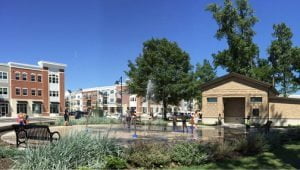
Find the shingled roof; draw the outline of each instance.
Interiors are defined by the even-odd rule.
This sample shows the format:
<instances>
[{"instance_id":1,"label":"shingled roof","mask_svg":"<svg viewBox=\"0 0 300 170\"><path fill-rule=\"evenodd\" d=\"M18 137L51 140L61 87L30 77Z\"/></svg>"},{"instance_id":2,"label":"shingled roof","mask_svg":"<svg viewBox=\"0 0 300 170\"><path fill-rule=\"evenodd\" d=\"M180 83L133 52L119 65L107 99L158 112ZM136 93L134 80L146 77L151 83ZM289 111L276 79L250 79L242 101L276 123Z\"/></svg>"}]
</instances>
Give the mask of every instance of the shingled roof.
<instances>
[{"instance_id":1,"label":"shingled roof","mask_svg":"<svg viewBox=\"0 0 300 170\"><path fill-rule=\"evenodd\" d=\"M200 87L202 91L210 89L216 86L217 85L223 84L230 81L236 81L241 83L246 82L249 84L251 84L255 87L260 86L258 87L262 87L271 91L278 95L279 94L278 92L271 84L260 81L243 75L236 73L233 72L215 79L200 86Z\"/></svg>"}]
</instances>

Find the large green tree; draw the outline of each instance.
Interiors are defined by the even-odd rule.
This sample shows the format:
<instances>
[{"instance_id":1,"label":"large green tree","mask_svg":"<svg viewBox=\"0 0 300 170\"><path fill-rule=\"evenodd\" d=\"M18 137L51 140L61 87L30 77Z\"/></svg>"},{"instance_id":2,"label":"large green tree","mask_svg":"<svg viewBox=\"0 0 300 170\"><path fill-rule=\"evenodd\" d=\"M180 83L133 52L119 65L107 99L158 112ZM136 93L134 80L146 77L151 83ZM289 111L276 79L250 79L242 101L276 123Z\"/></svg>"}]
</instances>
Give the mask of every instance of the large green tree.
<instances>
[{"instance_id":1,"label":"large green tree","mask_svg":"<svg viewBox=\"0 0 300 170\"><path fill-rule=\"evenodd\" d=\"M157 102L162 102L164 109L164 118L166 118L167 107L169 104L176 105L183 99L187 99L190 98L191 89L191 84L192 80L190 75L191 69L190 60L189 55L180 48L177 44L166 39L152 39L143 43L143 47L142 54L136 58L135 62L129 61L128 65L129 69L126 73L130 79L128 83L129 88L131 92L144 97L147 95L147 87L150 80L153 85L152 90L154 95L153 99Z\"/></svg>"},{"instance_id":2,"label":"large green tree","mask_svg":"<svg viewBox=\"0 0 300 170\"><path fill-rule=\"evenodd\" d=\"M198 63L197 62L196 67L194 75L194 97L196 98L199 108L201 108L202 97L201 92L200 86L205 83L210 81L216 78L216 73L215 69L210 63L208 60L204 59L202 65Z\"/></svg>"},{"instance_id":3,"label":"large green tree","mask_svg":"<svg viewBox=\"0 0 300 170\"><path fill-rule=\"evenodd\" d=\"M287 27L285 23L280 23L282 24L277 24L273 25L274 33L272 34L275 39L271 43L270 47L268 49L269 56L268 58L272 65L272 69L273 80L279 90L285 97L289 94L295 92L299 88L299 84L295 81L297 78L294 71L297 71L297 62L294 58L299 58L299 50L295 47L293 47L292 39L293 35L291 29Z\"/></svg>"},{"instance_id":4,"label":"large green tree","mask_svg":"<svg viewBox=\"0 0 300 170\"><path fill-rule=\"evenodd\" d=\"M255 65L255 58L258 57L259 50L257 45L252 40L255 33L252 28L258 20L253 14L253 11L248 2L248 0L236 0L235 6L231 0L224 0L223 6L220 6L215 3L211 4L206 9L211 12L213 16L219 27L215 35L218 40L226 39L228 46L228 48L218 52L217 54L213 54L214 62L215 66L219 66L225 69L229 72L236 72L248 76L252 76L252 69Z\"/></svg>"}]
</instances>

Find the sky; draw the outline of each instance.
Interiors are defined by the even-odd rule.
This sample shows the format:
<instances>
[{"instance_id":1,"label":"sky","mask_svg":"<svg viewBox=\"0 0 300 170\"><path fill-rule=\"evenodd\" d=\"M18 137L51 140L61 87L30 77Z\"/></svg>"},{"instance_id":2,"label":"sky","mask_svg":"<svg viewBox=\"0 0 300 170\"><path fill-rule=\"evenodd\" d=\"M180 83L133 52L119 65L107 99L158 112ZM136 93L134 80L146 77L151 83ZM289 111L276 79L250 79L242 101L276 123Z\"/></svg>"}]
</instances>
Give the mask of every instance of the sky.
<instances>
[{"instance_id":1,"label":"sky","mask_svg":"<svg viewBox=\"0 0 300 170\"><path fill-rule=\"evenodd\" d=\"M111 85L122 76L126 79L124 71L128 69L128 60L134 60L141 52L143 42L152 38L166 38L172 41L176 41L181 48L190 54L192 64L201 63L205 59L212 61L211 53L216 53L227 47L226 42L217 40L214 36L218 26L209 12L205 11L207 5L214 2L222 5L223 0L25 0L0 0L0 63L4 63L9 61L34 64L41 60L63 63L67 64L66 75L66 88L71 90L107 85ZM272 39L273 25L284 22L291 28L294 34L293 41L295 46L300 46L300 17L299 12L300 0L294 0L250 0L251 5L260 21L253 27L256 32L254 42L260 47L260 57L267 57L267 49ZM224 70L218 68L217 72L219 76L226 74Z\"/></svg>"}]
</instances>

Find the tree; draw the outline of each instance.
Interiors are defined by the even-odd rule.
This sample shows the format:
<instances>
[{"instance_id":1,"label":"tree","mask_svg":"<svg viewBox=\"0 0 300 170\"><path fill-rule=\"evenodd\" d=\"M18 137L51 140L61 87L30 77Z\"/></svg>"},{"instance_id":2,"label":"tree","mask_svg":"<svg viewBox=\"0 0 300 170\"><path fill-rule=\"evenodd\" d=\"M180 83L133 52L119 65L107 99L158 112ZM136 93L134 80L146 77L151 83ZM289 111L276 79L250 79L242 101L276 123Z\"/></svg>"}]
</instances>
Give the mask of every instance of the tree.
<instances>
[{"instance_id":1,"label":"tree","mask_svg":"<svg viewBox=\"0 0 300 170\"><path fill-rule=\"evenodd\" d=\"M147 94L147 87L150 80L153 84L153 91L154 97L153 99L157 102L162 102L164 109L164 117L166 120L166 116L167 108L168 104L176 105L183 99L188 99L192 88L190 85L192 81L190 74L191 68L189 55L185 52L174 42L172 42L164 38L165 39L152 39L143 43L143 53L136 58L135 62L129 61L128 66L130 70L125 72L130 79L128 86L131 93L135 93L139 96L145 97Z\"/></svg>"},{"instance_id":2,"label":"tree","mask_svg":"<svg viewBox=\"0 0 300 170\"><path fill-rule=\"evenodd\" d=\"M253 69L253 77L257 79L258 80L268 83L272 83L272 70L273 70L271 65L269 61L267 60L269 59L265 59L259 58L258 57L256 65Z\"/></svg>"},{"instance_id":3,"label":"tree","mask_svg":"<svg viewBox=\"0 0 300 170\"><path fill-rule=\"evenodd\" d=\"M199 108L201 108L202 97L200 87L203 84L212 80L216 78L216 72L214 68L212 66L208 60L204 59L203 64L204 65L202 65L198 63L197 62L196 67L194 75L194 95L197 101Z\"/></svg>"},{"instance_id":4,"label":"tree","mask_svg":"<svg viewBox=\"0 0 300 170\"><path fill-rule=\"evenodd\" d=\"M297 82L299 86L300 82L300 49L299 47L295 47L293 51L293 57L294 55L293 62L293 70L299 75L295 77L295 82Z\"/></svg>"},{"instance_id":5,"label":"tree","mask_svg":"<svg viewBox=\"0 0 300 170\"><path fill-rule=\"evenodd\" d=\"M295 82L296 78L294 71L295 71L297 66L297 62L293 59L298 57L298 52L299 50L297 48L293 47L292 39L293 35L290 28L286 26L285 22L280 24L274 25L273 24L274 33L272 34L275 39L272 41L270 46L268 50L269 55L268 60L271 62L272 68L273 81L277 86L280 90L279 90L285 97L290 93L294 92L299 88L299 84Z\"/></svg>"},{"instance_id":6,"label":"tree","mask_svg":"<svg viewBox=\"0 0 300 170\"><path fill-rule=\"evenodd\" d=\"M225 39L227 40L228 48L213 55L214 61L215 66L220 66L225 69L229 72L236 72L248 76L252 76L252 69L255 63L255 58L258 57L259 50L257 45L253 43L252 38L255 34L252 28L258 20L253 14L253 10L249 5L247 0L236 0L236 6L234 6L231 0L225 0L223 6L219 6L215 3L211 4L206 9L211 12L213 16L219 27L215 35L218 40Z\"/></svg>"}]
</instances>

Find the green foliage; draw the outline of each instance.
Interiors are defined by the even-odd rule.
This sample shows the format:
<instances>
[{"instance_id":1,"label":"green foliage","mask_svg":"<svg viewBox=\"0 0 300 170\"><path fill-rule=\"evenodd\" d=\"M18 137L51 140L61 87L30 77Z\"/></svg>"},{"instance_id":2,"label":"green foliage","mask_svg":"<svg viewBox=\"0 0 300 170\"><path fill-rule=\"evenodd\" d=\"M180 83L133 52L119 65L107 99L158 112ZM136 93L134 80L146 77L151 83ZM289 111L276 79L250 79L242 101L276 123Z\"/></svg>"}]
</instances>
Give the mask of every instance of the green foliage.
<instances>
[{"instance_id":1,"label":"green foliage","mask_svg":"<svg viewBox=\"0 0 300 170\"><path fill-rule=\"evenodd\" d=\"M127 168L127 164L126 160L125 160L122 158L114 156L109 156L105 158L106 163L105 168L110 169L123 169Z\"/></svg>"},{"instance_id":2,"label":"green foliage","mask_svg":"<svg viewBox=\"0 0 300 170\"><path fill-rule=\"evenodd\" d=\"M294 80L298 79L294 73L294 71L300 70L297 67L299 61L294 61L295 58L299 59L300 51L298 48L294 47L292 41L293 34L290 28L284 23L280 23L282 24L273 25L274 33L272 34L275 39L271 43L271 45L268 50L269 56L268 58L272 65L273 71L272 73L277 86L280 90L280 91L285 97L289 94L295 92L299 87L299 81L298 83Z\"/></svg>"},{"instance_id":3,"label":"green foliage","mask_svg":"<svg viewBox=\"0 0 300 170\"><path fill-rule=\"evenodd\" d=\"M258 55L259 51L258 47L252 40L255 33L252 28L258 20L253 14L253 10L248 3L248 0L235 0L236 4L234 5L231 0L224 0L223 6L220 6L215 3L211 4L206 9L211 12L213 16L219 27L215 35L218 40L226 39L229 48L218 52L217 54L213 54L214 62L215 66L220 66L225 69L229 72L236 72L248 76L252 76L252 70L255 65L255 59Z\"/></svg>"},{"instance_id":4,"label":"green foliage","mask_svg":"<svg viewBox=\"0 0 300 170\"><path fill-rule=\"evenodd\" d=\"M196 65L196 69L194 75L194 90L193 90L195 98L197 99L197 103L199 107L200 108L201 108L202 98L201 91L199 87L203 84L212 80L216 78L216 72L214 68L213 68L208 60L204 59L203 64L204 65L202 65L198 63Z\"/></svg>"},{"instance_id":5,"label":"green foliage","mask_svg":"<svg viewBox=\"0 0 300 170\"><path fill-rule=\"evenodd\" d=\"M236 141L236 146L235 150L242 154L243 155L254 155L262 152L266 150L268 146L267 143L267 142L262 134L248 134L246 138L242 138Z\"/></svg>"},{"instance_id":6,"label":"green foliage","mask_svg":"<svg viewBox=\"0 0 300 170\"><path fill-rule=\"evenodd\" d=\"M128 152L127 158L130 163L138 167L152 168L159 167L166 167L171 161L171 159L168 151L169 147L165 144L157 143L148 143L138 142L134 144L129 147Z\"/></svg>"},{"instance_id":7,"label":"green foliage","mask_svg":"<svg viewBox=\"0 0 300 170\"><path fill-rule=\"evenodd\" d=\"M158 102L162 101L164 109L164 118L166 118L166 113L168 104L172 104L177 105L180 100L184 99L188 99L192 96L189 95L192 90L191 84L192 78L190 75L191 68L190 59L189 55L178 46L177 43L168 40L164 38L165 39L152 39L145 42L144 41L142 54L136 58L135 62L129 61L128 65L129 69L126 73L129 78L128 85L130 92L145 97L147 90L147 85L150 79L153 84L153 88L154 100Z\"/></svg>"},{"instance_id":8,"label":"green foliage","mask_svg":"<svg viewBox=\"0 0 300 170\"><path fill-rule=\"evenodd\" d=\"M234 151L235 147L232 143L226 142L222 143L210 143L204 146L207 148L207 151L210 156L211 160L215 161L229 159L235 156Z\"/></svg>"},{"instance_id":9,"label":"green foliage","mask_svg":"<svg viewBox=\"0 0 300 170\"><path fill-rule=\"evenodd\" d=\"M155 120L151 120L141 121L142 126L143 125L147 125L160 126L167 126L168 123L169 122L162 119L157 119Z\"/></svg>"},{"instance_id":10,"label":"green foliage","mask_svg":"<svg viewBox=\"0 0 300 170\"><path fill-rule=\"evenodd\" d=\"M95 116L96 117L90 117L88 120L88 124L119 124L120 122L120 120L108 118ZM84 118L76 119L71 119L70 121L70 125L85 125L87 122L86 118L82 117ZM64 124L64 119L62 118L60 118L56 120L55 125L59 126L63 126Z\"/></svg>"},{"instance_id":11,"label":"green foliage","mask_svg":"<svg viewBox=\"0 0 300 170\"><path fill-rule=\"evenodd\" d=\"M105 158L108 156L115 156L117 157L121 155L122 151L121 147L116 144L113 140L101 136L93 137L87 134L83 133L77 133L64 138L50 145L47 145L36 148L32 148L26 149L24 155L18 162L16 168L19 169L73 169L79 167L88 167L93 169L97 169L104 168L106 164Z\"/></svg>"},{"instance_id":12,"label":"green foliage","mask_svg":"<svg viewBox=\"0 0 300 170\"><path fill-rule=\"evenodd\" d=\"M202 164L208 161L209 159L209 155L208 155L204 146L204 145L197 143L191 142L193 143L183 142L185 143L174 144L176 145L172 146L171 153L170 153L172 161L186 166L191 165L197 165Z\"/></svg>"}]
</instances>

